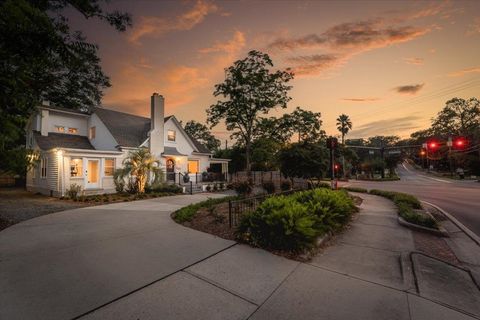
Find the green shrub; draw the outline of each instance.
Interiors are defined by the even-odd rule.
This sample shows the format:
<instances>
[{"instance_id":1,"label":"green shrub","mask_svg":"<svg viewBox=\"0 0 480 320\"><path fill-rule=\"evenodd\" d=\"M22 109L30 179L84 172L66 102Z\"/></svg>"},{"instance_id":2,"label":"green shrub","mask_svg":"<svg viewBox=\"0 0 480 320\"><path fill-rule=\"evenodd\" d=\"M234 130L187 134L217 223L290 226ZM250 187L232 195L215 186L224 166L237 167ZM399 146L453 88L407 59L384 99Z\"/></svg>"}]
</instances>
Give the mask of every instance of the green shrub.
<instances>
[{"instance_id":1,"label":"green shrub","mask_svg":"<svg viewBox=\"0 0 480 320\"><path fill-rule=\"evenodd\" d=\"M175 194L182 193L183 191L183 189L179 186L175 184L164 183L161 183L153 185L151 187L150 186L151 192L158 193L171 193Z\"/></svg>"},{"instance_id":2,"label":"green shrub","mask_svg":"<svg viewBox=\"0 0 480 320\"><path fill-rule=\"evenodd\" d=\"M292 189L292 184L290 180L283 180L280 185L281 190L284 191L288 191Z\"/></svg>"},{"instance_id":3,"label":"green shrub","mask_svg":"<svg viewBox=\"0 0 480 320\"><path fill-rule=\"evenodd\" d=\"M248 213L242 217L238 231L240 238L254 245L264 247L283 250L298 251L314 246L316 237L330 231L337 230L348 222L349 218L356 208L352 200L346 192L320 188L305 191L286 196L271 197L264 201L254 212Z\"/></svg>"},{"instance_id":4,"label":"green shrub","mask_svg":"<svg viewBox=\"0 0 480 320\"><path fill-rule=\"evenodd\" d=\"M256 210L243 216L240 223L238 231L243 239L256 246L282 250L299 251L313 246L316 238L320 233L315 227L316 221L316 217L308 211L307 207L295 201L291 197L279 196L269 198L262 203Z\"/></svg>"},{"instance_id":5,"label":"green shrub","mask_svg":"<svg viewBox=\"0 0 480 320\"><path fill-rule=\"evenodd\" d=\"M346 223L356 208L352 200L345 191L333 191L329 189L321 188L315 189L296 193L291 196L294 200L306 206L310 212L314 214L317 218L318 228L324 232L337 230Z\"/></svg>"},{"instance_id":6,"label":"green shrub","mask_svg":"<svg viewBox=\"0 0 480 320\"><path fill-rule=\"evenodd\" d=\"M214 192L218 191L218 187L217 183L214 183L213 188L213 190Z\"/></svg>"},{"instance_id":7,"label":"green shrub","mask_svg":"<svg viewBox=\"0 0 480 320\"><path fill-rule=\"evenodd\" d=\"M263 189L269 194L271 194L275 193L275 185L273 181L264 181L262 185Z\"/></svg>"},{"instance_id":8,"label":"green shrub","mask_svg":"<svg viewBox=\"0 0 480 320\"><path fill-rule=\"evenodd\" d=\"M70 186L66 191L67 196L72 199L77 199L78 194L81 192L82 188L81 186L74 183L70 185Z\"/></svg>"},{"instance_id":9,"label":"green shrub","mask_svg":"<svg viewBox=\"0 0 480 320\"><path fill-rule=\"evenodd\" d=\"M238 194L243 195L248 195L252 192L253 188L253 186L251 182L247 180L246 181L242 181L234 183L233 186L234 189Z\"/></svg>"},{"instance_id":10,"label":"green shrub","mask_svg":"<svg viewBox=\"0 0 480 320\"><path fill-rule=\"evenodd\" d=\"M206 191L209 192L211 191L212 187L209 185L206 186Z\"/></svg>"},{"instance_id":11,"label":"green shrub","mask_svg":"<svg viewBox=\"0 0 480 320\"><path fill-rule=\"evenodd\" d=\"M409 205L411 207L415 209L421 209L422 207L420 201L415 197L411 195L403 193L396 193L393 199L394 203L398 205L401 203L405 203Z\"/></svg>"},{"instance_id":12,"label":"green shrub","mask_svg":"<svg viewBox=\"0 0 480 320\"><path fill-rule=\"evenodd\" d=\"M342 189L352 192L363 193L368 193L368 190L364 188L354 187L343 187Z\"/></svg>"},{"instance_id":13,"label":"green shrub","mask_svg":"<svg viewBox=\"0 0 480 320\"><path fill-rule=\"evenodd\" d=\"M176 211L172 216L176 222L181 223L192 220L197 212L201 208L210 208L215 205L232 200L239 199L235 196L231 197L216 198L214 199L211 198L205 201L190 205L182 208Z\"/></svg>"},{"instance_id":14,"label":"green shrub","mask_svg":"<svg viewBox=\"0 0 480 320\"><path fill-rule=\"evenodd\" d=\"M371 194L381 196L389 199L393 201L394 198L396 194L396 192L387 191L375 189L373 189L368 192Z\"/></svg>"}]
</instances>

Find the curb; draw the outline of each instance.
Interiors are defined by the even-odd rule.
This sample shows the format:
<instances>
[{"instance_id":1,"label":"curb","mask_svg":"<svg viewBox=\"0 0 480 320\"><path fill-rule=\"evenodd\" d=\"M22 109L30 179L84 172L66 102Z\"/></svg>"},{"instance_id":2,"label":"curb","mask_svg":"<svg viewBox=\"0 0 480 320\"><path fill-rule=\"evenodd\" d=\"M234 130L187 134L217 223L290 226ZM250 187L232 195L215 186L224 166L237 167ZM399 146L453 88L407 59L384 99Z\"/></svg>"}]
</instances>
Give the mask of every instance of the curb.
<instances>
[{"instance_id":1,"label":"curb","mask_svg":"<svg viewBox=\"0 0 480 320\"><path fill-rule=\"evenodd\" d=\"M402 218L403 217L398 216L398 220L399 224L405 227L418 231L429 233L437 236L444 237L449 237L449 236L448 232L444 229L434 229L414 224L409 222Z\"/></svg>"},{"instance_id":2,"label":"curb","mask_svg":"<svg viewBox=\"0 0 480 320\"><path fill-rule=\"evenodd\" d=\"M441 212L453 223L459 228L469 237L478 245L480 246L480 238L454 217L449 213L438 206L426 201L421 200L421 202L425 203L435 208Z\"/></svg>"}]
</instances>

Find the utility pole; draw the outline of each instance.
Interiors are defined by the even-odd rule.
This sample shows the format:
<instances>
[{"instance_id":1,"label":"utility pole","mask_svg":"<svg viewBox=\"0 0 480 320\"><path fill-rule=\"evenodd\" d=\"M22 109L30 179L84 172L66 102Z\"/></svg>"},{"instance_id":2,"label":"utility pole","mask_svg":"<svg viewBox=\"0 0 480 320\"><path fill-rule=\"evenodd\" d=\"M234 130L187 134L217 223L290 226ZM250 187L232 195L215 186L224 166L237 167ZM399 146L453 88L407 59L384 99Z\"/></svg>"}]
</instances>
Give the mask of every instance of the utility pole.
<instances>
[{"instance_id":1,"label":"utility pole","mask_svg":"<svg viewBox=\"0 0 480 320\"><path fill-rule=\"evenodd\" d=\"M385 163L385 157L384 152L385 154L385 148L382 143L381 149L380 147L380 151L382 162L384 165ZM381 178L384 179L385 177L385 169L382 165L381 176Z\"/></svg>"},{"instance_id":2,"label":"utility pole","mask_svg":"<svg viewBox=\"0 0 480 320\"><path fill-rule=\"evenodd\" d=\"M448 137L447 146L448 146L448 150L449 166L451 176L453 177L453 172L452 155L452 137Z\"/></svg>"},{"instance_id":3,"label":"utility pole","mask_svg":"<svg viewBox=\"0 0 480 320\"><path fill-rule=\"evenodd\" d=\"M335 170L334 151L336 148L338 144L338 142L337 138L332 137L328 137L330 138L327 138L327 148L330 149L330 158L331 178L331 187L333 190L336 189L335 180Z\"/></svg>"}]
</instances>

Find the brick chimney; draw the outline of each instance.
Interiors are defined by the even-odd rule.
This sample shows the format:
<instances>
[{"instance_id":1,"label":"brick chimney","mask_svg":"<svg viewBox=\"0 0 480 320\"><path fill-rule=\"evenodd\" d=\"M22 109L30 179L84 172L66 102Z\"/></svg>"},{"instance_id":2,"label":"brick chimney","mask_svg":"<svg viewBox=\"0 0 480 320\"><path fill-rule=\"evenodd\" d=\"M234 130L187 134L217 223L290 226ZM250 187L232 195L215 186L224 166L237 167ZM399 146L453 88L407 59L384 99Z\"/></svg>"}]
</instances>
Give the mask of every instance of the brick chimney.
<instances>
[{"instance_id":1,"label":"brick chimney","mask_svg":"<svg viewBox=\"0 0 480 320\"><path fill-rule=\"evenodd\" d=\"M150 143L150 152L159 159L164 151L164 97L158 93L154 93L151 97L151 120Z\"/></svg>"}]
</instances>

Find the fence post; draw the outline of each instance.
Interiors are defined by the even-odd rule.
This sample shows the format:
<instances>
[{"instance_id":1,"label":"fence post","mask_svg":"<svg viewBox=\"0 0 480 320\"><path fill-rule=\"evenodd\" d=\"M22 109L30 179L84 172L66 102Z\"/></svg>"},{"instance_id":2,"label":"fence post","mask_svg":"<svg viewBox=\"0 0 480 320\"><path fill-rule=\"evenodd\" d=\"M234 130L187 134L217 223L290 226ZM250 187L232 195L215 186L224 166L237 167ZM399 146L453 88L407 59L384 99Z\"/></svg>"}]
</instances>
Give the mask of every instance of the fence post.
<instances>
[{"instance_id":1,"label":"fence post","mask_svg":"<svg viewBox=\"0 0 480 320\"><path fill-rule=\"evenodd\" d=\"M229 200L229 227L232 228L232 200Z\"/></svg>"},{"instance_id":2,"label":"fence post","mask_svg":"<svg viewBox=\"0 0 480 320\"><path fill-rule=\"evenodd\" d=\"M194 182L190 181L190 194L193 195L193 183Z\"/></svg>"}]
</instances>

